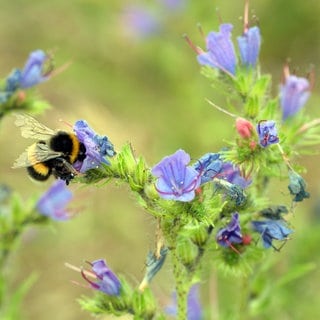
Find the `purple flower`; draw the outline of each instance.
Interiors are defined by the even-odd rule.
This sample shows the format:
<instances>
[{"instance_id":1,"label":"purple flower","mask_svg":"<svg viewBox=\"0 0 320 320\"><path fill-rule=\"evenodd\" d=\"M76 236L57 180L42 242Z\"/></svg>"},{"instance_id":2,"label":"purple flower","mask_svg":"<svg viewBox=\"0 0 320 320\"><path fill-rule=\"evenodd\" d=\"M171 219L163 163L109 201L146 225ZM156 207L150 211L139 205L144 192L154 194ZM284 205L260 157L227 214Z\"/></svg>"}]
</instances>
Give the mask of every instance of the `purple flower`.
<instances>
[{"instance_id":1,"label":"purple flower","mask_svg":"<svg viewBox=\"0 0 320 320\"><path fill-rule=\"evenodd\" d=\"M160 28L160 24L156 16L146 9L147 8L136 6L128 6L125 10L122 16L122 20L121 22L123 25L126 33L135 38L140 39L144 39L158 32Z\"/></svg>"},{"instance_id":2,"label":"purple flower","mask_svg":"<svg viewBox=\"0 0 320 320\"><path fill-rule=\"evenodd\" d=\"M200 285L196 284L190 288L188 295L187 306L187 320L199 320L203 319L203 316L202 307L200 303L199 292L199 286ZM173 304L166 307L165 310L166 313L171 316L176 316L177 312L177 302L176 293L174 293L173 296Z\"/></svg>"},{"instance_id":3,"label":"purple flower","mask_svg":"<svg viewBox=\"0 0 320 320\"><path fill-rule=\"evenodd\" d=\"M257 132L259 136L259 142L262 147L267 147L268 145L278 143L279 141L276 125L275 121L271 120L263 120L258 123L257 128Z\"/></svg>"},{"instance_id":4,"label":"purple flower","mask_svg":"<svg viewBox=\"0 0 320 320\"><path fill-rule=\"evenodd\" d=\"M158 0L158 2L164 5L167 9L175 11L180 10L186 5L186 0Z\"/></svg>"},{"instance_id":5,"label":"purple flower","mask_svg":"<svg viewBox=\"0 0 320 320\"><path fill-rule=\"evenodd\" d=\"M121 284L119 280L115 274L109 269L104 259L99 259L92 262L92 263L88 262L92 268L92 272L81 270L81 273L84 279L90 284L92 288L103 292L108 295L114 295L118 296L120 294ZM96 283L87 277L87 274L91 276L96 279Z\"/></svg>"},{"instance_id":6,"label":"purple flower","mask_svg":"<svg viewBox=\"0 0 320 320\"><path fill-rule=\"evenodd\" d=\"M180 149L175 153L162 159L159 163L152 168L152 174L157 177L156 188L161 197L168 200L174 200L186 202L193 200L195 196L195 190L199 187L201 179L199 173L193 168L187 165L190 161L190 156L184 151Z\"/></svg>"},{"instance_id":7,"label":"purple flower","mask_svg":"<svg viewBox=\"0 0 320 320\"><path fill-rule=\"evenodd\" d=\"M223 178L232 184L236 185L242 188L243 189L247 187L251 184L251 180L249 179L244 178L241 174L239 167L230 162L224 162L222 166L221 171L220 173Z\"/></svg>"},{"instance_id":8,"label":"purple flower","mask_svg":"<svg viewBox=\"0 0 320 320\"><path fill-rule=\"evenodd\" d=\"M258 27L256 26L251 28L250 28L241 36L237 37L239 47L242 64L243 64L248 67L254 67L257 63L260 49L261 41L260 31Z\"/></svg>"},{"instance_id":9,"label":"purple flower","mask_svg":"<svg viewBox=\"0 0 320 320\"><path fill-rule=\"evenodd\" d=\"M212 67L217 68L224 72L234 75L236 67L236 57L234 47L231 38L231 32L233 28L232 24L220 24L220 32L210 32L206 39L207 45L207 52L200 51L197 57L198 61L201 65L207 65Z\"/></svg>"},{"instance_id":10,"label":"purple flower","mask_svg":"<svg viewBox=\"0 0 320 320\"><path fill-rule=\"evenodd\" d=\"M289 182L288 188L290 192L291 195L295 195L293 201L298 202L304 201L302 200L310 197L310 193L305 190L306 188L306 184L304 180L300 175L293 171L289 171L289 178L290 184Z\"/></svg>"},{"instance_id":11,"label":"purple flower","mask_svg":"<svg viewBox=\"0 0 320 320\"><path fill-rule=\"evenodd\" d=\"M287 228L286 224L284 220L276 220L270 219L272 220L256 221L252 221L253 230L261 234L262 239L264 247L268 248L272 247L276 249L273 245L272 242L274 240L281 240L279 241L287 240L288 235L292 233L293 231L288 228Z\"/></svg>"},{"instance_id":12,"label":"purple flower","mask_svg":"<svg viewBox=\"0 0 320 320\"><path fill-rule=\"evenodd\" d=\"M232 243L242 243L242 236L239 221L239 215L238 213L234 213L230 222L226 227L219 230L216 236L216 241L217 239L218 244L224 247L232 247Z\"/></svg>"},{"instance_id":13,"label":"purple flower","mask_svg":"<svg viewBox=\"0 0 320 320\"><path fill-rule=\"evenodd\" d=\"M47 216L54 220L65 220L69 219L70 215L66 208L66 207L73 197L72 192L68 188L63 180L56 180L52 185L41 197L38 201L36 207L39 212L43 215Z\"/></svg>"},{"instance_id":14,"label":"purple flower","mask_svg":"<svg viewBox=\"0 0 320 320\"><path fill-rule=\"evenodd\" d=\"M110 142L106 136L101 136L95 133L84 120L80 120L75 123L73 128L77 137L78 137L79 141L83 143L86 149L86 157L83 162L76 161L75 166L76 169L83 173L90 169L99 167L101 163L110 164L110 162L104 157L106 156L111 157L115 155L113 144Z\"/></svg>"},{"instance_id":15,"label":"purple flower","mask_svg":"<svg viewBox=\"0 0 320 320\"><path fill-rule=\"evenodd\" d=\"M310 85L309 81L305 78L297 77L293 75L286 75L284 83L280 87L280 102L283 114L282 115L282 119L285 120L289 117L295 115L304 105L307 101L310 95Z\"/></svg>"},{"instance_id":16,"label":"purple flower","mask_svg":"<svg viewBox=\"0 0 320 320\"><path fill-rule=\"evenodd\" d=\"M199 320L203 319L202 307L200 303L199 290L199 285L193 285L190 289L188 296L188 302L187 300L188 306L188 318L186 319L191 320Z\"/></svg>"},{"instance_id":17,"label":"purple flower","mask_svg":"<svg viewBox=\"0 0 320 320\"><path fill-rule=\"evenodd\" d=\"M25 89L23 88L28 88L36 85L47 80L50 76L51 68L46 70L45 65L49 58L42 50L36 50L31 53L24 67L24 68L21 72L19 82L19 87Z\"/></svg>"},{"instance_id":18,"label":"purple flower","mask_svg":"<svg viewBox=\"0 0 320 320\"><path fill-rule=\"evenodd\" d=\"M201 177L201 185L205 183L213 180L220 172L222 168L223 162L220 158L220 154L218 153L208 153L204 155L192 166L192 167L200 173Z\"/></svg>"},{"instance_id":19,"label":"purple flower","mask_svg":"<svg viewBox=\"0 0 320 320\"><path fill-rule=\"evenodd\" d=\"M243 177L241 175L240 169L236 166L230 162L224 162L219 153L207 153L198 160L193 166L201 175L201 184L208 182L216 178L224 179L231 183L240 186L241 188L245 188L252 182L249 180L247 180Z\"/></svg>"}]
</instances>

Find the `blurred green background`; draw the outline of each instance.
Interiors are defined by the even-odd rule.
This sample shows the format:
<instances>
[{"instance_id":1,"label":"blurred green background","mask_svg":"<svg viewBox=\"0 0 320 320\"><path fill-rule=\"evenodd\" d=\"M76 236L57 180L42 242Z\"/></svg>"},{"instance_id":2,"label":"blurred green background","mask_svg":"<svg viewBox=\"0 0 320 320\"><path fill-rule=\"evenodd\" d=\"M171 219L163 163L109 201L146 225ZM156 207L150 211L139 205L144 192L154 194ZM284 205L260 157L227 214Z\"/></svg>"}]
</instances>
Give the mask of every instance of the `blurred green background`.
<instances>
[{"instance_id":1,"label":"blurred green background","mask_svg":"<svg viewBox=\"0 0 320 320\"><path fill-rule=\"evenodd\" d=\"M200 22L205 33L218 27L220 14L223 21L234 23L234 37L242 32L243 1L203 0L176 0L177 8L169 7L170 0L139 1L103 0L32 0L0 0L0 73L5 77L13 67L22 67L30 51L41 49L54 52L57 67L69 61L73 62L67 70L40 86L37 91L54 107L37 118L49 127L55 128L64 126L60 118L70 123L85 118L98 133L108 135L118 151L127 140L132 143L137 154L143 154L150 165L181 148L189 152L194 159L209 151L217 151L234 136L233 120L213 109L205 101L205 97L224 107L224 101L201 74L194 53L181 37L185 32L197 44L205 48L203 39L196 26ZM136 284L142 279L146 253L154 246L155 221L139 208L125 186L109 185L101 188L72 186L76 191L75 207L81 208L81 213L72 221L54 224L54 228L29 229L24 235L22 243L9 261L13 289L33 272L38 276L38 280L29 292L23 305L23 319L69 320L90 319L90 315L80 310L76 300L82 294L92 294L89 290L71 284L70 280L82 281L80 275L66 268L64 262L80 266L85 261L104 257L115 271L123 273ZM260 59L262 72L273 74L273 94L277 94L282 65L288 57L291 62L291 68L304 77L312 64L319 75L320 55L320 2L315 0L259 0L250 3L250 17L255 16L261 28L263 41ZM280 254L272 253L279 259L270 278L275 279L296 264L312 261L319 265L320 218L319 199L319 155L297 159L308 168L306 178L312 198L298 207L293 222L295 234ZM276 298L264 319L320 319L319 270L315 269L312 273L287 285ZM12 163L30 142L22 138L13 123L13 117L8 117L1 123L0 144L2 150L0 160L1 180L26 197L43 192L50 184L35 184L29 180L24 170L11 170ZM167 265L152 285L162 305L168 303L172 288L170 284L170 269ZM155 21L149 33L138 31L129 13L135 6L145 10ZM217 301L214 294L209 292L211 306L221 316L233 306L229 296ZM306 106L315 117L319 117L319 86L317 82L312 97ZM287 200L288 192L285 184L274 191L275 203ZM221 283L219 288L228 287L228 283L218 279Z\"/></svg>"}]
</instances>

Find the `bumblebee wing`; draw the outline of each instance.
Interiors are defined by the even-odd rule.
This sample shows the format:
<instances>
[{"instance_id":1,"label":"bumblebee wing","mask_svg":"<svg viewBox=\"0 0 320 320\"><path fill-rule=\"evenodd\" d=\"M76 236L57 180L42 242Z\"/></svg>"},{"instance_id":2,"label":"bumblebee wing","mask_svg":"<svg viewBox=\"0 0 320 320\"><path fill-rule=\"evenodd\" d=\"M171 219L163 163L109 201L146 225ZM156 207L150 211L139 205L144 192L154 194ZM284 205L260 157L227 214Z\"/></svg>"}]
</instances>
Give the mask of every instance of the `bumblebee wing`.
<instances>
[{"instance_id":1,"label":"bumblebee wing","mask_svg":"<svg viewBox=\"0 0 320 320\"><path fill-rule=\"evenodd\" d=\"M64 154L60 152L56 152L50 149L48 145L44 143L35 143L27 148L26 151L21 154L15 161L13 165L13 168L29 167L38 163L44 162L48 160L60 157L60 156Z\"/></svg>"},{"instance_id":2,"label":"bumblebee wing","mask_svg":"<svg viewBox=\"0 0 320 320\"><path fill-rule=\"evenodd\" d=\"M55 131L38 122L37 120L26 114L16 114L16 118L15 125L20 128L21 132L21 135L25 138L30 138L40 140L48 140L51 136L55 134Z\"/></svg>"}]
</instances>

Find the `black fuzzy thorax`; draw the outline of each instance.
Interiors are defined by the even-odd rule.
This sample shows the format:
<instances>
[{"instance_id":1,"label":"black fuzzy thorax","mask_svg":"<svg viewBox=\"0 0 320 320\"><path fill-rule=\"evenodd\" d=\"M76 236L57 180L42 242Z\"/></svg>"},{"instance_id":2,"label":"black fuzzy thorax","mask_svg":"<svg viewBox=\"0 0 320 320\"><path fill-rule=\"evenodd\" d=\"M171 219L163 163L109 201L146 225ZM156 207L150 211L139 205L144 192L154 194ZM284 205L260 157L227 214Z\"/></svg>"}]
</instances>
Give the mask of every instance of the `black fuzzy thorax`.
<instances>
[{"instance_id":1,"label":"black fuzzy thorax","mask_svg":"<svg viewBox=\"0 0 320 320\"><path fill-rule=\"evenodd\" d=\"M70 156L74 151L75 147L74 146L74 142L72 138L69 133L61 131L54 136L50 139L50 148L54 151L63 153L62 157L69 161L70 163Z\"/></svg>"}]
</instances>

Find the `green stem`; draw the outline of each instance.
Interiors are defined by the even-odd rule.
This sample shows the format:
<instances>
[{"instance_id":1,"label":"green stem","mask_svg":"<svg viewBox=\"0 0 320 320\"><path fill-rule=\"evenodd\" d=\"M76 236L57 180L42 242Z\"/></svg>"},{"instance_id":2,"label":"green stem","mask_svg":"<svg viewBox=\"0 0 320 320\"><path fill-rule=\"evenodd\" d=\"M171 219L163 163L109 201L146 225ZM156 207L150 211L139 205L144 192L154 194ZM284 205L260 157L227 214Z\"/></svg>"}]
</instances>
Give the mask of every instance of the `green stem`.
<instances>
[{"instance_id":1,"label":"green stem","mask_svg":"<svg viewBox=\"0 0 320 320\"><path fill-rule=\"evenodd\" d=\"M185 267L178 257L176 249L178 244L178 236L181 229L181 222L179 217L170 223L166 220L162 220L161 227L164 239L167 245L170 250L173 269L173 274L175 282L175 286L177 302L177 320L187 320L187 303L188 295L191 284L193 273Z\"/></svg>"},{"instance_id":2,"label":"green stem","mask_svg":"<svg viewBox=\"0 0 320 320\"><path fill-rule=\"evenodd\" d=\"M15 245L19 237L22 233L29 225L40 224L41 224L49 219L48 218L39 214L39 213L35 211L33 212L32 212L24 219L18 225L14 225L12 229L7 231L3 234L2 234L0 239L3 244L3 248L1 249L0 256L0 271L3 268L7 260L12 249Z\"/></svg>"},{"instance_id":3,"label":"green stem","mask_svg":"<svg viewBox=\"0 0 320 320\"><path fill-rule=\"evenodd\" d=\"M181 264L176 256L174 251L172 251L173 274L175 278L176 287L177 301L177 320L183 320L187 319L187 302L190 285L187 280L188 280L184 266Z\"/></svg>"},{"instance_id":4,"label":"green stem","mask_svg":"<svg viewBox=\"0 0 320 320\"><path fill-rule=\"evenodd\" d=\"M238 319L241 320L247 320L249 317L248 305L249 299L249 292L250 288L249 283L249 279L246 277L242 277L240 284L240 299L239 308Z\"/></svg>"}]
</instances>

